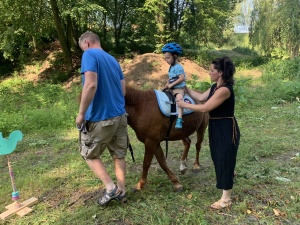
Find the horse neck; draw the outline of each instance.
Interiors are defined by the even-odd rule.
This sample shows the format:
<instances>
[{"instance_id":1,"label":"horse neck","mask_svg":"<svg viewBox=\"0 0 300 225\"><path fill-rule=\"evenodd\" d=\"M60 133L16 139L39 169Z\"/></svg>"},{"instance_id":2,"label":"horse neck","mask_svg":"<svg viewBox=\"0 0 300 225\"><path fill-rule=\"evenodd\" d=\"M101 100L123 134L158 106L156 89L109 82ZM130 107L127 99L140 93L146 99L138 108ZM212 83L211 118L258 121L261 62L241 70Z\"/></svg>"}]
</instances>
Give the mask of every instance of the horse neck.
<instances>
[{"instance_id":1,"label":"horse neck","mask_svg":"<svg viewBox=\"0 0 300 225\"><path fill-rule=\"evenodd\" d=\"M153 97L154 90L150 90L144 91L135 89L130 87L126 87L126 92L125 99L126 105L134 105L144 103L148 101L149 99Z\"/></svg>"}]
</instances>

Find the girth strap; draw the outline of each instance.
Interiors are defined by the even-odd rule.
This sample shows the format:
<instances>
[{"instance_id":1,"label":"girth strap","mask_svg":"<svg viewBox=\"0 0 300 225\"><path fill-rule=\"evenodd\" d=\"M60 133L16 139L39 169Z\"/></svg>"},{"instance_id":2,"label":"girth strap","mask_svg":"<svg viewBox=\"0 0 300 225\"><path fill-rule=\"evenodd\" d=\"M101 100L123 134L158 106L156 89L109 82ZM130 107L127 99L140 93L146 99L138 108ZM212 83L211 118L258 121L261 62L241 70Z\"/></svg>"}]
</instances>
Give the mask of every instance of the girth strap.
<instances>
[{"instance_id":1,"label":"girth strap","mask_svg":"<svg viewBox=\"0 0 300 225\"><path fill-rule=\"evenodd\" d=\"M168 97L171 103L171 107L170 120L170 124L168 129L167 134L165 138L166 146L166 157L167 159L168 151L168 141L169 137L172 127L172 125L177 116L176 104L176 100L174 96L171 91L169 91L165 89L163 91Z\"/></svg>"}]
</instances>

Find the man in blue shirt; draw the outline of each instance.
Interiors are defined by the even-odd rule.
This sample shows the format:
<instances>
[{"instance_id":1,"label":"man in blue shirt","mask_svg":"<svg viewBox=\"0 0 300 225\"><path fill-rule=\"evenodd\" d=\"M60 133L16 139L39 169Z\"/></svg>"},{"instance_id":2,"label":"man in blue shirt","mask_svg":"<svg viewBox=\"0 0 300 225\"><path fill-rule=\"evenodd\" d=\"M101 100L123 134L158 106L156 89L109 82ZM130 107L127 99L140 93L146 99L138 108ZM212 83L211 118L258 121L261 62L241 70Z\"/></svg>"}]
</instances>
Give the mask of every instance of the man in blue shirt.
<instances>
[{"instance_id":1,"label":"man in blue shirt","mask_svg":"<svg viewBox=\"0 0 300 225\"><path fill-rule=\"evenodd\" d=\"M77 126L81 130L80 137L80 148L82 157L85 159L88 165L98 178L102 181L106 188L104 195L98 200L98 204L105 205L112 200L115 199L125 202L127 201L125 192L126 164L125 158L127 151L127 119L125 109L125 102L124 98L125 92L125 80L120 66L116 59L102 49L98 35L87 30L79 39L79 46L84 52L82 56L81 64L82 84L83 86L79 111L76 121ZM100 158L100 157L107 147L113 159L117 184L112 180Z\"/></svg>"}]
</instances>

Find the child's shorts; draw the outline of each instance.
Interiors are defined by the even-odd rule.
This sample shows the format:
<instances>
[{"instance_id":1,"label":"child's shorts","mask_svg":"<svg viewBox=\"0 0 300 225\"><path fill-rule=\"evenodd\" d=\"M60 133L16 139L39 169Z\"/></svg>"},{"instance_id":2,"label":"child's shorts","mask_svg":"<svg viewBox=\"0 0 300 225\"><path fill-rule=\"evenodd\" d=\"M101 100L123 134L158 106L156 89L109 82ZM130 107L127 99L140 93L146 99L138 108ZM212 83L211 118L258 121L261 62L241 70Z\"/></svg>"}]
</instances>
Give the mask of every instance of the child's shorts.
<instances>
[{"instance_id":1,"label":"child's shorts","mask_svg":"<svg viewBox=\"0 0 300 225\"><path fill-rule=\"evenodd\" d=\"M174 96L177 94L181 94L183 97L186 91L185 87L182 88L176 88L172 89L172 92Z\"/></svg>"}]
</instances>

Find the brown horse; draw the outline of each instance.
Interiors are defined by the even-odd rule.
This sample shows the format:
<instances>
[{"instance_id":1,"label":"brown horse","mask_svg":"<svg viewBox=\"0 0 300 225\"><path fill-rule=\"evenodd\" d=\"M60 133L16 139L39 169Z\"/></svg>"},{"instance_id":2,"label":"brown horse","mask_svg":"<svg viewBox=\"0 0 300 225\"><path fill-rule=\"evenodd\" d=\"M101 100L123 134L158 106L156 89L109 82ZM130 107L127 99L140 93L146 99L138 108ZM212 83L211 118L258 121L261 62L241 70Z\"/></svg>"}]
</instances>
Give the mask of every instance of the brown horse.
<instances>
[{"instance_id":1,"label":"brown horse","mask_svg":"<svg viewBox=\"0 0 300 225\"><path fill-rule=\"evenodd\" d=\"M141 190L144 186L146 184L148 171L152 161L153 156L155 156L160 166L167 174L174 186L176 191L181 191L183 188L177 177L168 167L166 161L163 151L160 144L165 139L170 123L170 119L162 114L160 111L154 90L150 90L144 91L135 89L127 86L125 98L126 102L126 112L129 114L128 119L128 123L135 132L138 140L145 144L145 151L142 175L139 181L135 187L135 190ZM182 140L184 144L184 152L181 161L186 163L187 156L191 141L188 137L196 131L197 133L196 154L196 158L194 164L194 170L199 170L199 155L204 135L208 122L208 114L204 113L195 112L183 116L183 129L174 129L175 123L174 121L169 137L169 141ZM186 170L185 166L181 164L181 169Z\"/></svg>"}]
</instances>

